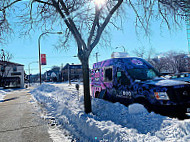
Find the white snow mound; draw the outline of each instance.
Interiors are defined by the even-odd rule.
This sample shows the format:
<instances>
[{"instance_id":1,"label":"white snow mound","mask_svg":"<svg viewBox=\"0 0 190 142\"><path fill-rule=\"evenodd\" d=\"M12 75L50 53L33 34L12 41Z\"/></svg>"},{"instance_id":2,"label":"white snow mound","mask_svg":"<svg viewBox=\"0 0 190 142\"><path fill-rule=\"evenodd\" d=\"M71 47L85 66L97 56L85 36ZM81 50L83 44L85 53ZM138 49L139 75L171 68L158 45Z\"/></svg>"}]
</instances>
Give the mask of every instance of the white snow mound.
<instances>
[{"instance_id":1,"label":"white snow mound","mask_svg":"<svg viewBox=\"0 0 190 142\"><path fill-rule=\"evenodd\" d=\"M128 108L129 114L133 114L144 113L148 113L146 108L141 104L135 103L136 104L132 104L128 106Z\"/></svg>"},{"instance_id":2,"label":"white snow mound","mask_svg":"<svg viewBox=\"0 0 190 142\"><path fill-rule=\"evenodd\" d=\"M190 141L190 120L179 121L179 120L170 118L153 113L148 113L142 105L138 104L134 104L127 107L119 103L113 103L100 99L92 98L92 113L88 114L84 114L83 95L83 91L81 85L79 94L80 96L78 101L77 92L74 85L70 86L67 84L44 84L38 87L31 92L35 99L43 105L46 109L47 113L46 118L51 117L55 118L58 123L60 127L66 129L72 135L75 140L80 142L91 141L98 141L119 142L144 141L148 142L173 141Z\"/></svg>"}]
</instances>

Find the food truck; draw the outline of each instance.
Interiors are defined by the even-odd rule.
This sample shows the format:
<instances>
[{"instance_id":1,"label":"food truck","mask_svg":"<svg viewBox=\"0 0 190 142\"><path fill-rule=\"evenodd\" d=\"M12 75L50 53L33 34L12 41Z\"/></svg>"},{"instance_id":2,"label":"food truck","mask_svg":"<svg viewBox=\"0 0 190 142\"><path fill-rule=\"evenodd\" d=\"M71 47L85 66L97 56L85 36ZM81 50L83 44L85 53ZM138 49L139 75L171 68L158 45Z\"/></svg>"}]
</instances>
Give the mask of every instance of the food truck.
<instances>
[{"instance_id":1,"label":"food truck","mask_svg":"<svg viewBox=\"0 0 190 142\"><path fill-rule=\"evenodd\" d=\"M182 81L171 80L160 77L160 74L145 60L141 58L135 57L129 57L119 53L113 53L112 58L100 62L94 63L93 68L91 72L91 85L92 97L103 99L113 102L119 102L127 106L133 103L139 103L145 106L149 112L154 111L160 110L159 111L168 113L169 112L181 116L186 115L186 113L190 113L190 84Z\"/></svg>"}]
</instances>

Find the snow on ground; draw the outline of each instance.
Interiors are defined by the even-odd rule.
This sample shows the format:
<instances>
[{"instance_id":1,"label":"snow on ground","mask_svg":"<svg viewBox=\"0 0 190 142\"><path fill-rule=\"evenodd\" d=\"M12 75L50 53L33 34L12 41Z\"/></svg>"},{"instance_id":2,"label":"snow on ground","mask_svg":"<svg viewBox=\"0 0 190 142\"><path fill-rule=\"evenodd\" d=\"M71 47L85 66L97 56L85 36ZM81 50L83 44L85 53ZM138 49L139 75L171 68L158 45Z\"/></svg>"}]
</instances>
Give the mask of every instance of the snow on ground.
<instances>
[{"instance_id":1,"label":"snow on ground","mask_svg":"<svg viewBox=\"0 0 190 142\"><path fill-rule=\"evenodd\" d=\"M0 101L1 103L4 99L5 95L9 92L14 91L11 89L0 89Z\"/></svg>"},{"instance_id":2,"label":"snow on ground","mask_svg":"<svg viewBox=\"0 0 190 142\"><path fill-rule=\"evenodd\" d=\"M134 104L128 107L125 106L119 103L113 103L105 101L100 99L92 98L92 113L88 114L84 114L83 95L83 89L81 84L79 94L79 101L76 89L74 84L70 86L67 84L43 84L30 92L34 97L41 105L45 107L46 113L45 118L55 118L56 123L58 124L59 132L56 133L62 133L67 136L67 141L90 141L95 142L99 141L116 142L124 142L128 141L132 142L141 141L149 141L153 142L166 141L190 141L190 121L189 119L181 121L177 119L173 119L168 117L153 113L149 113L145 110L143 106L139 104ZM58 141L62 138L62 142L66 139L63 137L59 137L57 141ZM52 132L51 135L55 142L56 138Z\"/></svg>"}]
</instances>

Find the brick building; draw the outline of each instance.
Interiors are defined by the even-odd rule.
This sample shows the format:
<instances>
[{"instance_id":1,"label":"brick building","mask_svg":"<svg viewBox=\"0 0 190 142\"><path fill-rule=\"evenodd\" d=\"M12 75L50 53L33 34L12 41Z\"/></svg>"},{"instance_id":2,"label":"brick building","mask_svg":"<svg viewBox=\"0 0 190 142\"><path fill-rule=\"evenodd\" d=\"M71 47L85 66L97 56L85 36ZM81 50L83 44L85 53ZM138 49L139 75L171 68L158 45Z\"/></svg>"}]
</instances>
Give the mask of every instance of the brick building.
<instances>
[{"instance_id":1,"label":"brick building","mask_svg":"<svg viewBox=\"0 0 190 142\"><path fill-rule=\"evenodd\" d=\"M82 65L78 65L72 64L70 65L68 62L61 70L60 77L62 81L68 81L68 77L70 80L82 80L83 75L82 74Z\"/></svg>"}]
</instances>

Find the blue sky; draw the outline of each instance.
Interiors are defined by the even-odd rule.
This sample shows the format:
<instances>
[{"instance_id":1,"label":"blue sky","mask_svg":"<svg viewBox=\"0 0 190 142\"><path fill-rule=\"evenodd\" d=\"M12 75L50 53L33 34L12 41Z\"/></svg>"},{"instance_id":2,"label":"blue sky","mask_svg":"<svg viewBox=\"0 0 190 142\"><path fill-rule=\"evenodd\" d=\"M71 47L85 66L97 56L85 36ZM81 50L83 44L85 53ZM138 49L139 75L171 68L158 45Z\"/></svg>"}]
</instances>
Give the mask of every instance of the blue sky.
<instances>
[{"instance_id":1,"label":"blue sky","mask_svg":"<svg viewBox=\"0 0 190 142\"><path fill-rule=\"evenodd\" d=\"M178 51L188 52L188 47L186 27L184 23L181 29L168 31L168 30L165 26L161 29L157 21L153 23L152 22L151 33L149 37L145 37L144 35L137 36L135 30L134 21L132 17L128 16L128 20L124 22L123 27L123 31L118 31L115 29L111 29L110 34L111 32L111 47L102 47L99 45L93 50L89 60L90 67L92 67L92 64L96 62L95 53L99 52L98 60L101 61L110 58L112 52L120 52L124 50L121 48L115 49L115 47L124 46L126 50L131 56L135 56L133 50L143 46L147 50L151 48L151 47L155 49L156 53L170 51L170 50L180 52ZM41 32L37 32L29 36L31 38L25 38L23 37L19 38L17 34L10 39L8 44L0 46L2 48L11 53L14 57L11 61L25 65L26 74L28 71L28 67L29 63L33 62L38 61L38 38ZM42 67L42 72L50 69L53 65L60 66L63 64L63 66L67 63L71 63L80 64L78 58L72 56L77 55L77 49L75 43L72 44L72 48L67 50L61 49L57 50L53 45L57 43L59 35L50 35L44 36L41 40L41 53L46 54L47 58L47 65ZM30 65L32 75L39 72L37 63L34 63Z\"/></svg>"}]
</instances>

